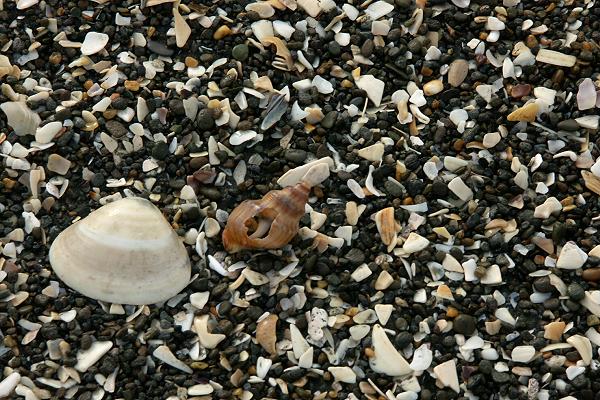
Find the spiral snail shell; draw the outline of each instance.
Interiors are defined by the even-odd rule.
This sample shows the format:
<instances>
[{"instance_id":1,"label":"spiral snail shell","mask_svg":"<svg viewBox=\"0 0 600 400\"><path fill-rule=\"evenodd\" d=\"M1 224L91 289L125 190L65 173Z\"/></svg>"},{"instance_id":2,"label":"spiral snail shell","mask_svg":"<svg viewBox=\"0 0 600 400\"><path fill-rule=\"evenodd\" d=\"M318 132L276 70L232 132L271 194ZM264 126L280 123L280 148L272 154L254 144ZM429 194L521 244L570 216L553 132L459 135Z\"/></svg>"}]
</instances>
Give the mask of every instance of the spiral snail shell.
<instances>
[{"instance_id":1,"label":"spiral snail shell","mask_svg":"<svg viewBox=\"0 0 600 400\"><path fill-rule=\"evenodd\" d=\"M283 247L292 240L299 230L299 222L305 212L305 208L311 188L322 181L329 173L329 165L321 163L311 167L300 182L280 190L273 190L269 192L259 200L246 200L239 204L230 215L222 236L224 248L230 253L234 253L244 249L275 249Z\"/></svg>"}]
</instances>

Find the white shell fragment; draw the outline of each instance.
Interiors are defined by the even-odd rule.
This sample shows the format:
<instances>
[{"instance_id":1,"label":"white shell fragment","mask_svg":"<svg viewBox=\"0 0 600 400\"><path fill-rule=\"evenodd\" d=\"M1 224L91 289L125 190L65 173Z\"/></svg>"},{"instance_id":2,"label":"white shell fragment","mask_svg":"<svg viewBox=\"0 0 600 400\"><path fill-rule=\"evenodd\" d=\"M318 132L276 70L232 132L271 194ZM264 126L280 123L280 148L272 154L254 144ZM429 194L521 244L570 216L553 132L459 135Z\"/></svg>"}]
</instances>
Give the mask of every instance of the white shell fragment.
<instances>
[{"instance_id":1,"label":"white shell fragment","mask_svg":"<svg viewBox=\"0 0 600 400\"><path fill-rule=\"evenodd\" d=\"M534 346L516 346L512 351L511 355L512 361L522 363L527 363L532 360L536 352Z\"/></svg>"},{"instance_id":2,"label":"white shell fragment","mask_svg":"<svg viewBox=\"0 0 600 400\"><path fill-rule=\"evenodd\" d=\"M35 135L37 129L41 122L41 120L37 113L33 111L23 102L5 102L0 105L0 109L5 113L8 121L8 124L18 136L31 135Z\"/></svg>"},{"instance_id":3,"label":"white shell fragment","mask_svg":"<svg viewBox=\"0 0 600 400\"><path fill-rule=\"evenodd\" d=\"M173 14L174 20L176 41L177 47L184 47L191 34L191 29L185 20L178 11L178 7L173 7Z\"/></svg>"},{"instance_id":4,"label":"white shell fragment","mask_svg":"<svg viewBox=\"0 0 600 400\"><path fill-rule=\"evenodd\" d=\"M372 162L381 161L384 153L384 147L383 143L378 142L370 146L358 150L357 154L361 157Z\"/></svg>"},{"instance_id":5,"label":"white shell fragment","mask_svg":"<svg viewBox=\"0 0 600 400\"><path fill-rule=\"evenodd\" d=\"M95 32L88 32L85 37L80 49L83 55L92 55L99 52L107 45L109 41L109 37L107 34Z\"/></svg>"},{"instance_id":6,"label":"white shell fragment","mask_svg":"<svg viewBox=\"0 0 600 400\"><path fill-rule=\"evenodd\" d=\"M425 249L429 244L429 240L423 237L416 233L411 232L406 240L403 245L403 250L407 253L413 253L418 252Z\"/></svg>"},{"instance_id":7,"label":"white shell fragment","mask_svg":"<svg viewBox=\"0 0 600 400\"><path fill-rule=\"evenodd\" d=\"M584 265L587 260L588 256L575 242L569 240L562 248L556 263L556 268L571 269L576 269L580 268Z\"/></svg>"},{"instance_id":8,"label":"white shell fragment","mask_svg":"<svg viewBox=\"0 0 600 400\"><path fill-rule=\"evenodd\" d=\"M372 344L375 355L369 359L369 363L374 372L384 374L390 376L401 376L409 374L413 371L410 366L404 358L395 348L387 336L383 328L379 324L373 325L372 338Z\"/></svg>"},{"instance_id":9,"label":"white shell fragment","mask_svg":"<svg viewBox=\"0 0 600 400\"><path fill-rule=\"evenodd\" d=\"M294 185L301 181L305 176L308 176L308 172L310 169L318 164L323 164L327 165L328 170L334 167L333 159L329 157L325 157L320 159L316 160L295 168L288 171L277 180L277 182L281 187L285 187ZM317 178L325 180L329 175L328 172L326 177L320 176ZM314 179L314 177L310 179Z\"/></svg>"},{"instance_id":10,"label":"white shell fragment","mask_svg":"<svg viewBox=\"0 0 600 400\"><path fill-rule=\"evenodd\" d=\"M62 128L62 122L55 121L47 124L42 127L38 128L35 133L35 140L40 144L45 144L50 143L59 132Z\"/></svg>"},{"instance_id":11,"label":"white shell fragment","mask_svg":"<svg viewBox=\"0 0 600 400\"><path fill-rule=\"evenodd\" d=\"M191 373L194 371L190 367L175 357L175 356L167 346L163 345L157 347L152 354L153 356L169 365L182 371L187 373Z\"/></svg>"},{"instance_id":12,"label":"white shell fragment","mask_svg":"<svg viewBox=\"0 0 600 400\"><path fill-rule=\"evenodd\" d=\"M208 331L208 315L203 315L194 319L194 329L198 337L200 344L207 349L212 349L216 348L219 343L225 339L225 335L221 334L213 334Z\"/></svg>"},{"instance_id":13,"label":"white shell fragment","mask_svg":"<svg viewBox=\"0 0 600 400\"><path fill-rule=\"evenodd\" d=\"M349 367L335 367L333 366L328 368L328 370L332 375L335 381L353 384L356 383L356 375L353 370Z\"/></svg>"},{"instance_id":14,"label":"white shell fragment","mask_svg":"<svg viewBox=\"0 0 600 400\"><path fill-rule=\"evenodd\" d=\"M545 49L540 49L536 56L536 61L553 65L567 67L573 67L578 59L574 56L551 50Z\"/></svg>"},{"instance_id":15,"label":"white shell fragment","mask_svg":"<svg viewBox=\"0 0 600 400\"><path fill-rule=\"evenodd\" d=\"M356 80L356 84L358 88L364 90L367 94L368 98L373 102L375 106L380 106L385 86L384 82L376 78L372 75L363 75Z\"/></svg>"},{"instance_id":16,"label":"white shell fragment","mask_svg":"<svg viewBox=\"0 0 600 400\"><path fill-rule=\"evenodd\" d=\"M427 370L430 366L433 360L433 353L430 349L428 344L423 344L414 351L412 362L411 360L410 367L415 371L423 371Z\"/></svg>"},{"instance_id":17,"label":"white shell fragment","mask_svg":"<svg viewBox=\"0 0 600 400\"><path fill-rule=\"evenodd\" d=\"M573 335L567 339L567 343L571 344L579 353L583 362L586 366L591 364L593 354L592 351L592 346L590 341L587 337L579 335Z\"/></svg>"},{"instance_id":18,"label":"white shell fragment","mask_svg":"<svg viewBox=\"0 0 600 400\"><path fill-rule=\"evenodd\" d=\"M438 379L444 387L449 387L457 393L459 393L460 389L459 384L455 361L453 360L449 360L434 367L433 371Z\"/></svg>"},{"instance_id":19,"label":"white shell fragment","mask_svg":"<svg viewBox=\"0 0 600 400\"><path fill-rule=\"evenodd\" d=\"M75 369L80 372L85 372L93 365L103 357L112 347L113 343L109 341L98 341L91 344L89 349L83 351L79 351L77 355L77 364L75 365Z\"/></svg>"},{"instance_id":20,"label":"white shell fragment","mask_svg":"<svg viewBox=\"0 0 600 400\"><path fill-rule=\"evenodd\" d=\"M473 197L473 193L471 189L466 185L460 177L456 177L448 183L448 188L460 199L464 201L468 201Z\"/></svg>"},{"instance_id":21,"label":"white shell fragment","mask_svg":"<svg viewBox=\"0 0 600 400\"><path fill-rule=\"evenodd\" d=\"M147 200L140 198L125 198L106 205L89 214L87 217L65 229L54 241L51 246L49 256L52 267L58 276L70 287L89 297L111 303L126 304L149 304L165 301L176 294L187 285L191 274L190 263L185 248L174 231L158 209Z\"/></svg>"},{"instance_id":22,"label":"white shell fragment","mask_svg":"<svg viewBox=\"0 0 600 400\"><path fill-rule=\"evenodd\" d=\"M593 81L589 78L585 78L579 86L576 98L577 98L577 104L579 110L585 110L590 109L595 107L597 99L596 89Z\"/></svg>"}]
</instances>

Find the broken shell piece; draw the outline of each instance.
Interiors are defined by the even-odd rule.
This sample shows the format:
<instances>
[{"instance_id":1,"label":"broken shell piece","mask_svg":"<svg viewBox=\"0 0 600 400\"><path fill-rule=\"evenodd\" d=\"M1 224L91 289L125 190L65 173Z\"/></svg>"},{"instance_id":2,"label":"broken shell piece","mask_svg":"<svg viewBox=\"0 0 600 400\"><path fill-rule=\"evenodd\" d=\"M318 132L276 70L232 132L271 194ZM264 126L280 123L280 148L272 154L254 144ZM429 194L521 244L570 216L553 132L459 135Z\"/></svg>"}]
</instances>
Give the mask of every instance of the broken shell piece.
<instances>
[{"instance_id":1,"label":"broken shell piece","mask_svg":"<svg viewBox=\"0 0 600 400\"><path fill-rule=\"evenodd\" d=\"M274 45L276 48L276 55L282 59L286 66L288 71L293 70L294 66L294 61L291 54L284 41L277 37L273 36L268 36L261 39L260 38L260 42L265 45Z\"/></svg>"},{"instance_id":2,"label":"broken shell piece","mask_svg":"<svg viewBox=\"0 0 600 400\"><path fill-rule=\"evenodd\" d=\"M74 368L81 373L85 372L106 354L112 347L113 343L109 341L96 341L87 349L78 352L77 357L77 363Z\"/></svg>"},{"instance_id":3,"label":"broken shell piece","mask_svg":"<svg viewBox=\"0 0 600 400\"><path fill-rule=\"evenodd\" d=\"M162 345L157 347L152 354L153 356L171 366L187 373L193 373L193 370L183 362L176 358L176 357L166 345Z\"/></svg>"},{"instance_id":4,"label":"broken shell piece","mask_svg":"<svg viewBox=\"0 0 600 400\"><path fill-rule=\"evenodd\" d=\"M292 186L309 177L309 175L312 183L313 181L313 186L320 183L329 176L329 170L325 173L324 169L316 170L322 173L316 176L308 173L313 167L319 164L323 164L326 165L328 170L334 167L334 163L332 157L325 157L295 168L288 171L277 180L277 183L282 187ZM317 178L321 179L319 182Z\"/></svg>"},{"instance_id":5,"label":"broken shell piece","mask_svg":"<svg viewBox=\"0 0 600 400\"><path fill-rule=\"evenodd\" d=\"M511 113L507 116L507 120L515 122L517 121L524 122L534 122L537 114L539 110L539 107L537 103L532 102L521 107L517 109Z\"/></svg>"},{"instance_id":6,"label":"broken shell piece","mask_svg":"<svg viewBox=\"0 0 600 400\"><path fill-rule=\"evenodd\" d=\"M545 219L550 217L554 213L558 212L562 210L562 204L554 197L550 197L544 201L544 203L536 207L534 211L534 218L541 218Z\"/></svg>"},{"instance_id":7,"label":"broken shell piece","mask_svg":"<svg viewBox=\"0 0 600 400\"><path fill-rule=\"evenodd\" d=\"M585 78L579 86L576 98L579 111L580 110L585 110L590 109L595 107L596 103L597 96L596 92L596 88L593 82L590 78Z\"/></svg>"},{"instance_id":8,"label":"broken shell piece","mask_svg":"<svg viewBox=\"0 0 600 400\"><path fill-rule=\"evenodd\" d=\"M35 135L37 129L41 122L41 120L37 113L33 111L23 102L5 102L0 105L0 109L6 114L8 124L18 136L31 135Z\"/></svg>"},{"instance_id":9,"label":"broken shell piece","mask_svg":"<svg viewBox=\"0 0 600 400\"><path fill-rule=\"evenodd\" d=\"M276 249L284 246L291 241L298 231L300 218L304 215L309 192L314 183L311 171L315 170L329 173L328 165L320 163L312 167L306 175L304 180L297 184L283 189L270 191L261 200L246 200L236 207L230 215L223 233L223 243L226 250L230 253L234 253L243 249Z\"/></svg>"},{"instance_id":10,"label":"broken shell piece","mask_svg":"<svg viewBox=\"0 0 600 400\"><path fill-rule=\"evenodd\" d=\"M259 344L268 352L273 355L277 354L276 346L276 327L278 319L277 315L271 314L265 318L260 321L257 325L256 334L256 339Z\"/></svg>"},{"instance_id":11,"label":"broken shell piece","mask_svg":"<svg viewBox=\"0 0 600 400\"><path fill-rule=\"evenodd\" d=\"M375 220L377 229L381 237L382 242L388 247L396 238L396 222L394 218L394 207L389 207L379 211L375 215Z\"/></svg>"},{"instance_id":12,"label":"broken shell piece","mask_svg":"<svg viewBox=\"0 0 600 400\"><path fill-rule=\"evenodd\" d=\"M593 353L592 352L592 348L590 340L586 337L579 335L573 335L567 339L567 343L571 344L579 353L583 362L586 366L590 365L592 358Z\"/></svg>"},{"instance_id":13,"label":"broken shell piece","mask_svg":"<svg viewBox=\"0 0 600 400\"><path fill-rule=\"evenodd\" d=\"M458 376L456 370L456 365L454 360L449 360L434 367L433 370L437 378L444 387L449 387L457 393L459 393L460 389L459 385Z\"/></svg>"},{"instance_id":14,"label":"broken shell piece","mask_svg":"<svg viewBox=\"0 0 600 400\"><path fill-rule=\"evenodd\" d=\"M373 325L372 339L372 343L374 354L369 360L369 363L374 372L384 374L390 376L400 376L412 373L410 366L401 354L395 348L387 336L383 328L379 324Z\"/></svg>"},{"instance_id":15,"label":"broken shell piece","mask_svg":"<svg viewBox=\"0 0 600 400\"><path fill-rule=\"evenodd\" d=\"M560 340L561 337L566 327L566 323L562 321L555 321L545 325L544 330L545 330L544 335L544 339L555 340Z\"/></svg>"},{"instance_id":16,"label":"broken shell piece","mask_svg":"<svg viewBox=\"0 0 600 400\"><path fill-rule=\"evenodd\" d=\"M188 284L191 273L190 261L184 246L158 208L147 200L140 198L125 198L106 205L92 212L85 218L70 226L58 235L51 246L49 256L52 267L57 275L70 287L89 297L111 303L126 304L150 304L164 301L175 295Z\"/></svg>"},{"instance_id":17,"label":"broken shell piece","mask_svg":"<svg viewBox=\"0 0 600 400\"><path fill-rule=\"evenodd\" d=\"M364 90L367 94L368 98L378 107L381 103L384 91L385 86L384 82L376 78L372 75L364 75L355 80L355 81L358 88Z\"/></svg>"},{"instance_id":18,"label":"broken shell piece","mask_svg":"<svg viewBox=\"0 0 600 400\"><path fill-rule=\"evenodd\" d=\"M85 37L80 49L83 55L91 55L99 52L107 45L109 41L109 37L107 34L95 32L88 32Z\"/></svg>"},{"instance_id":19,"label":"broken shell piece","mask_svg":"<svg viewBox=\"0 0 600 400\"><path fill-rule=\"evenodd\" d=\"M384 144L380 142L372 145L358 150L357 155L369 161L376 162L381 162L384 152Z\"/></svg>"},{"instance_id":20,"label":"broken shell piece","mask_svg":"<svg viewBox=\"0 0 600 400\"><path fill-rule=\"evenodd\" d=\"M418 252L425 249L429 244L429 240L423 237L416 233L411 232L406 240L403 245L403 250L407 253L413 253Z\"/></svg>"},{"instance_id":21,"label":"broken shell piece","mask_svg":"<svg viewBox=\"0 0 600 400\"><path fill-rule=\"evenodd\" d=\"M173 14L174 20L176 41L177 47L184 47L187 41L191 34L191 29L185 20L180 14L177 6L173 8Z\"/></svg>"},{"instance_id":22,"label":"broken shell piece","mask_svg":"<svg viewBox=\"0 0 600 400\"><path fill-rule=\"evenodd\" d=\"M42 127L37 129L35 133L35 140L40 144L45 144L50 143L59 132L62 128L62 122L55 121L47 124Z\"/></svg>"},{"instance_id":23,"label":"broken shell piece","mask_svg":"<svg viewBox=\"0 0 600 400\"><path fill-rule=\"evenodd\" d=\"M327 368L333 377L335 381L347 383L352 384L356 384L356 375L354 371L349 367L338 367L332 366Z\"/></svg>"},{"instance_id":24,"label":"broken shell piece","mask_svg":"<svg viewBox=\"0 0 600 400\"><path fill-rule=\"evenodd\" d=\"M576 269L580 268L584 265L587 260L588 256L575 242L569 240L562 248L556 263L556 268L569 269Z\"/></svg>"},{"instance_id":25,"label":"broken shell piece","mask_svg":"<svg viewBox=\"0 0 600 400\"><path fill-rule=\"evenodd\" d=\"M553 65L566 67L570 67L574 66L578 59L575 56L569 55L555 51L546 49L540 49L536 56L536 61Z\"/></svg>"},{"instance_id":26,"label":"broken shell piece","mask_svg":"<svg viewBox=\"0 0 600 400\"><path fill-rule=\"evenodd\" d=\"M216 348L217 345L227 337L223 334L213 334L208 332L208 321L209 315L204 315L195 318L194 323L194 329L198 337L200 344L205 348L210 350Z\"/></svg>"}]
</instances>

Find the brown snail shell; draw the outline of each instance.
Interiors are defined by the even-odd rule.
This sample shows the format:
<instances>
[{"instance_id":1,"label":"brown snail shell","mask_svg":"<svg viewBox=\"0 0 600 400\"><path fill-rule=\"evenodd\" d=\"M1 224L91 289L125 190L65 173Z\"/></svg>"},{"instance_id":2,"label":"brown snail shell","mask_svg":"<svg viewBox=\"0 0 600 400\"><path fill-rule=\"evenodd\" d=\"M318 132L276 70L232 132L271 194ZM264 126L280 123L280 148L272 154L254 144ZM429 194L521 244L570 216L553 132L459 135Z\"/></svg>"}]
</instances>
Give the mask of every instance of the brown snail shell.
<instances>
[{"instance_id":1,"label":"brown snail shell","mask_svg":"<svg viewBox=\"0 0 600 400\"><path fill-rule=\"evenodd\" d=\"M298 231L299 227L299 222L305 212L305 207L311 187L303 181L295 185L279 190L273 190L269 192L259 200L245 200L234 209L230 215L222 235L224 248L230 253L234 253L244 249L276 249L284 246L291 241Z\"/></svg>"}]
</instances>

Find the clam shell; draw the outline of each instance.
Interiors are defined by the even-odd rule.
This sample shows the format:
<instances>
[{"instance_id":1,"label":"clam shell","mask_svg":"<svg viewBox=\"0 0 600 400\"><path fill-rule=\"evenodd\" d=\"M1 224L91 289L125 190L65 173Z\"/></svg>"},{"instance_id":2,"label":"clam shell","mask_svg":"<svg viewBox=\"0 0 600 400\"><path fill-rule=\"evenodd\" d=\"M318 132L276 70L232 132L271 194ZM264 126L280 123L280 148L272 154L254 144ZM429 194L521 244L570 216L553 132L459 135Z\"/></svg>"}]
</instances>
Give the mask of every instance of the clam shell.
<instances>
[{"instance_id":1,"label":"clam shell","mask_svg":"<svg viewBox=\"0 0 600 400\"><path fill-rule=\"evenodd\" d=\"M101 207L59 234L52 244L49 255L50 262L56 274L70 287L89 297L107 302L123 304L150 304L164 301L175 295L187 285L191 274L190 262L186 250L176 234L158 209L150 201L140 198L124 198Z\"/></svg>"}]
</instances>

